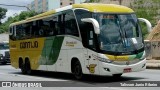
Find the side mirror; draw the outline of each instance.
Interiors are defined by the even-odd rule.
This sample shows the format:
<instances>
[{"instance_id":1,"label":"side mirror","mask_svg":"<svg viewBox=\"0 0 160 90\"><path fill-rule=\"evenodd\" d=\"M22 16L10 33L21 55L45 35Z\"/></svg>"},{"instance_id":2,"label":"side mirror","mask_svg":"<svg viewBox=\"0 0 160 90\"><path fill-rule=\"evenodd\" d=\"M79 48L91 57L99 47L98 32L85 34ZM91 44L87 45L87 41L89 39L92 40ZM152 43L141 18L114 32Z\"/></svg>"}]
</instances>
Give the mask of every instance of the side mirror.
<instances>
[{"instance_id":1,"label":"side mirror","mask_svg":"<svg viewBox=\"0 0 160 90\"><path fill-rule=\"evenodd\" d=\"M94 32L97 34L100 34L100 30L98 21L92 18L85 18L80 20L83 22L93 23L92 24L94 28Z\"/></svg>"},{"instance_id":2,"label":"side mirror","mask_svg":"<svg viewBox=\"0 0 160 90\"><path fill-rule=\"evenodd\" d=\"M138 18L139 21L144 22L145 22L147 26L148 32L151 32L152 29L152 25L151 24L147 19L143 18Z\"/></svg>"}]
</instances>

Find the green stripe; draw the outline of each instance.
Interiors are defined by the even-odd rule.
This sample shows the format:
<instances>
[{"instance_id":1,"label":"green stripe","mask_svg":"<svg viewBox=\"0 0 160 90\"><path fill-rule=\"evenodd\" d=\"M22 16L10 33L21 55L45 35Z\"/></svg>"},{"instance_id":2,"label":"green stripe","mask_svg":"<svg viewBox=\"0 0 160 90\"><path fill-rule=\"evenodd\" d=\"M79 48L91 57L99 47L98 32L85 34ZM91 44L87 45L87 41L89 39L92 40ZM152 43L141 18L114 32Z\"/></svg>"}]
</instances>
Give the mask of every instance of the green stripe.
<instances>
[{"instance_id":1,"label":"green stripe","mask_svg":"<svg viewBox=\"0 0 160 90\"><path fill-rule=\"evenodd\" d=\"M140 53L133 55L129 55L129 60L140 59L142 56L144 52L140 52Z\"/></svg>"},{"instance_id":2,"label":"green stripe","mask_svg":"<svg viewBox=\"0 0 160 90\"><path fill-rule=\"evenodd\" d=\"M64 36L58 36L54 37L47 37L44 44L45 44L41 55L40 62L39 61L40 65L51 65L55 64L57 60L60 53L60 52L64 38Z\"/></svg>"},{"instance_id":3,"label":"green stripe","mask_svg":"<svg viewBox=\"0 0 160 90\"><path fill-rule=\"evenodd\" d=\"M137 54L136 57L136 58L140 59L142 56L144 52L141 52Z\"/></svg>"}]
</instances>

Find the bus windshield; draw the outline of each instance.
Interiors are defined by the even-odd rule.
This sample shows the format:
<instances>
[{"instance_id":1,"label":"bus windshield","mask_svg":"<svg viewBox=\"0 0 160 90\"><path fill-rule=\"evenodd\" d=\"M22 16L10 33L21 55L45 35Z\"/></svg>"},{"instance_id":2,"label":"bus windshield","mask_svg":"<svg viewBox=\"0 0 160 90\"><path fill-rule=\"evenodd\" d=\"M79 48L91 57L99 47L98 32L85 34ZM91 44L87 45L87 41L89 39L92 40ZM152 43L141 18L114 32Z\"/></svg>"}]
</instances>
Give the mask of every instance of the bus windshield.
<instances>
[{"instance_id":1,"label":"bus windshield","mask_svg":"<svg viewBox=\"0 0 160 90\"><path fill-rule=\"evenodd\" d=\"M124 53L134 51L136 51L142 48L143 48L143 41L141 32L140 27L138 24L138 21L135 14L108 14L96 13L98 14L94 14L94 18L99 22L100 26L100 33L99 37L100 45L101 46L100 49L107 52L119 52Z\"/></svg>"},{"instance_id":2,"label":"bus windshield","mask_svg":"<svg viewBox=\"0 0 160 90\"><path fill-rule=\"evenodd\" d=\"M0 43L0 50L10 49L9 48L9 44L7 43L2 43L4 44Z\"/></svg>"}]
</instances>

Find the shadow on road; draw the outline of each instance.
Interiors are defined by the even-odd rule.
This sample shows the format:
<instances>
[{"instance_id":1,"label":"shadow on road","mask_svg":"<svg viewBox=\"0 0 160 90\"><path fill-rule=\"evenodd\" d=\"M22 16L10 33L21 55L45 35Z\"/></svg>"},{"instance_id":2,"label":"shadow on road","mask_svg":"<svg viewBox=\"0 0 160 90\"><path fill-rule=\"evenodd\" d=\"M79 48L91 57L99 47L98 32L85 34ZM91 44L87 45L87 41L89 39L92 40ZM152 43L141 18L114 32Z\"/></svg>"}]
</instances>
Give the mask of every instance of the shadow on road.
<instances>
[{"instance_id":1,"label":"shadow on road","mask_svg":"<svg viewBox=\"0 0 160 90\"><path fill-rule=\"evenodd\" d=\"M91 84L103 84L107 83L122 82L135 80L139 80L144 79L146 78L140 77L133 77L125 76L121 75L123 76L119 78L115 78L111 76L97 76L89 75L85 75L83 80L76 80L72 74L65 73L53 72L37 71L36 71L31 75L26 75L29 76L34 76L38 77L49 78L53 79L54 78L64 80L71 80L77 82L75 81ZM21 72L15 72L13 73L11 74L20 74L21 76Z\"/></svg>"}]
</instances>

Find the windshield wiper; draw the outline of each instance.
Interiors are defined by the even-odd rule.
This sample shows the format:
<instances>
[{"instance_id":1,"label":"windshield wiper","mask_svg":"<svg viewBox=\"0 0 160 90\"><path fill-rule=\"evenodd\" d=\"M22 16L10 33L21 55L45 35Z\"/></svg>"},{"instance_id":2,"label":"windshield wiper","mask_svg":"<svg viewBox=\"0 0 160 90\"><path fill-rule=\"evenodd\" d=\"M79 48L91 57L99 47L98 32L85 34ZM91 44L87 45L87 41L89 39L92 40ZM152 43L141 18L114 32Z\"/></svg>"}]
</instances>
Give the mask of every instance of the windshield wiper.
<instances>
[{"instance_id":1,"label":"windshield wiper","mask_svg":"<svg viewBox=\"0 0 160 90\"><path fill-rule=\"evenodd\" d=\"M119 32L122 40L122 45L123 43L124 47L127 47L125 43L125 38L126 34L125 36L126 33L124 34L122 30L121 26L119 22L119 18L118 21ZM117 17L118 17L118 16L117 15Z\"/></svg>"},{"instance_id":2,"label":"windshield wiper","mask_svg":"<svg viewBox=\"0 0 160 90\"><path fill-rule=\"evenodd\" d=\"M122 43L126 48L127 46L126 42L127 44L128 42L127 37L128 39L127 35L126 30L122 30L121 26L119 22L120 22L118 18L118 25L120 30L119 31L123 41ZM136 46L130 38L129 39L131 43L135 49L135 53L138 54L138 50ZM118 17L118 16L117 15L117 17ZM122 36L122 34L123 34L123 35Z\"/></svg>"},{"instance_id":3,"label":"windshield wiper","mask_svg":"<svg viewBox=\"0 0 160 90\"><path fill-rule=\"evenodd\" d=\"M127 37L127 33L126 33L126 30L124 30L125 36L126 37L126 40L128 42L128 40L130 41L133 46L135 50L135 53L138 54L138 49L135 44L133 43L133 40L131 40L132 39ZM127 38L128 38L128 39Z\"/></svg>"}]
</instances>

